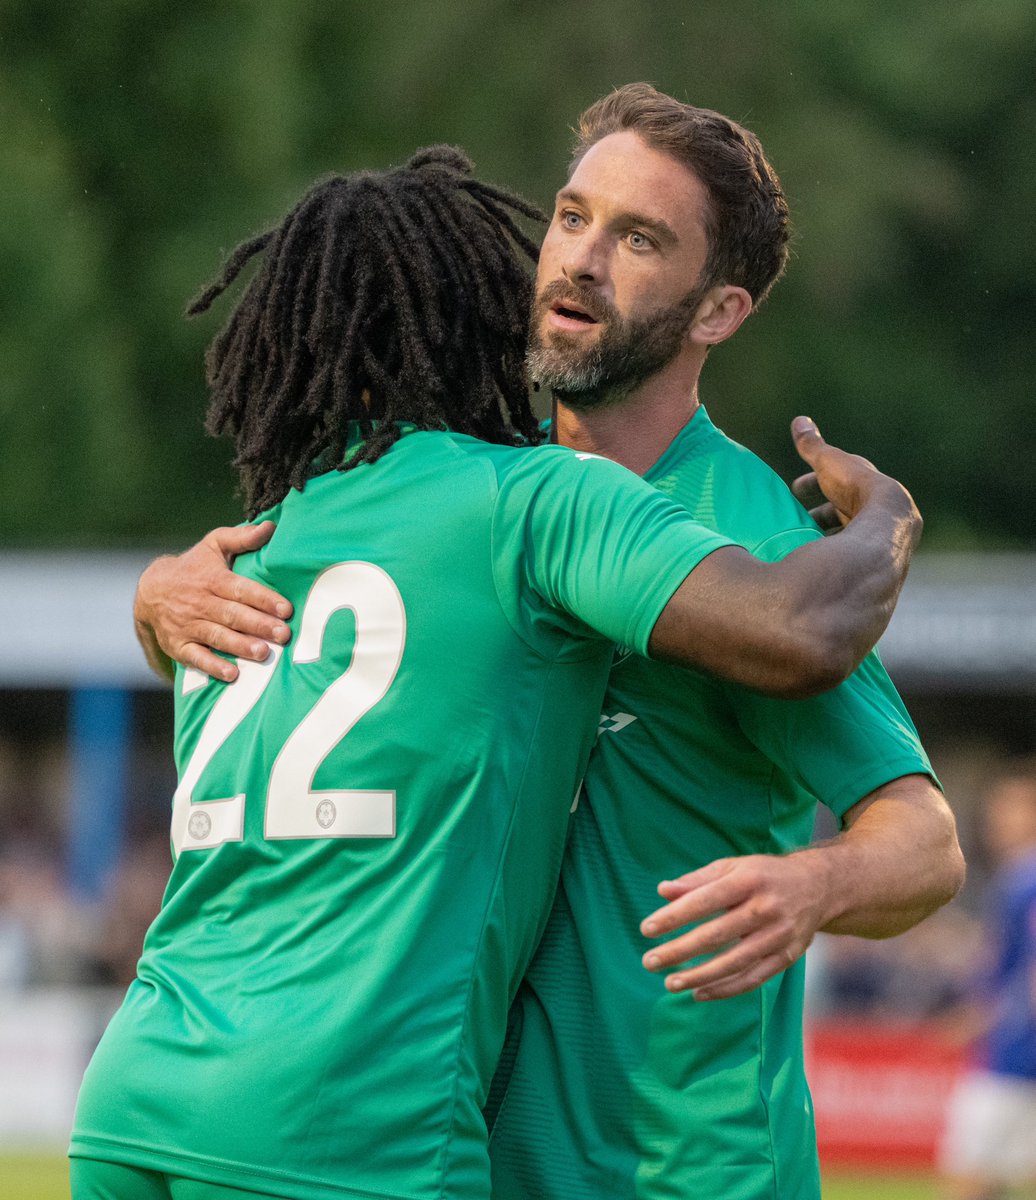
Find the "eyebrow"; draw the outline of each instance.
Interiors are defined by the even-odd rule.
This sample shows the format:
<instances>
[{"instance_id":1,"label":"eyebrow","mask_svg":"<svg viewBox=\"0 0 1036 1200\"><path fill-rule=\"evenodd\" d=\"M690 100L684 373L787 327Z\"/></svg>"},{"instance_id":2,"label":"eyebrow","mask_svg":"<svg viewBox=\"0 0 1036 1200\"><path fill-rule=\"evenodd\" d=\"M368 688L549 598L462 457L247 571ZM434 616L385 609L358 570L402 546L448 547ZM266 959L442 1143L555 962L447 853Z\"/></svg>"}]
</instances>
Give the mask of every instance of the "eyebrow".
<instances>
[{"instance_id":1,"label":"eyebrow","mask_svg":"<svg viewBox=\"0 0 1036 1200\"><path fill-rule=\"evenodd\" d=\"M621 223L642 227L651 232L663 243L672 246L679 241L678 235L668 223L659 218L655 218L630 210L619 212L613 220ZM567 200L585 207L590 207L587 198L580 192L570 187L566 187L557 192L556 201Z\"/></svg>"}]
</instances>

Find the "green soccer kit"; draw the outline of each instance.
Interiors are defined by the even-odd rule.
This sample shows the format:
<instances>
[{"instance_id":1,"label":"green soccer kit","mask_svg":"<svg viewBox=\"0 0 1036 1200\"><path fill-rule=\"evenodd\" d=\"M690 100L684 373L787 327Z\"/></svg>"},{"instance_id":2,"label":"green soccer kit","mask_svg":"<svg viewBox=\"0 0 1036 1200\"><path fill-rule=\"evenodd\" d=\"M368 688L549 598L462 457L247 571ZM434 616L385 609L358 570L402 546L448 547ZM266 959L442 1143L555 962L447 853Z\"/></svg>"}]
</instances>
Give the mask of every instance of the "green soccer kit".
<instances>
[{"instance_id":1,"label":"green soccer kit","mask_svg":"<svg viewBox=\"0 0 1036 1200\"><path fill-rule=\"evenodd\" d=\"M689 994L671 994L640 962L650 943L639 934L639 922L660 904L656 884L725 856L787 852L809 843L817 798L839 815L874 789L905 774L931 771L912 724L875 654L837 690L806 701L778 701L704 675L619 653L565 856L558 899L513 1013L513 1038L492 1095L499 1104L490 1144L494 1200L814 1200L819 1184L811 1104L802 1064L803 961L745 996L697 1004ZM780 480L756 457L721 434L701 408L645 477L704 524L735 539L763 559L777 560L820 533Z\"/></svg>"},{"instance_id":2,"label":"green soccer kit","mask_svg":"<svg viewBox=\"0 0 1036 1200\"><path fill-rule=\"evenodd\" d=\"M426 1200L488 1196L486 1128L480 1111L503 1038L508 1004L540 938L555 887L572 804L593 740L615 641L645 652L657 615L701 558L727 543L617 465L560 448L515 449L443 432L410 432L374 464L318 476L271 511L278 529L266 547L239 561L239 569L293 601L292 642L260 664L240 662L240 679L228 686L190 670L177 672L172 840L175 863L161 911L147 936L136 979L96 1051L82 1086L70 1153L303 1200L356 1197Z\"/></svg>"}]
</instances>

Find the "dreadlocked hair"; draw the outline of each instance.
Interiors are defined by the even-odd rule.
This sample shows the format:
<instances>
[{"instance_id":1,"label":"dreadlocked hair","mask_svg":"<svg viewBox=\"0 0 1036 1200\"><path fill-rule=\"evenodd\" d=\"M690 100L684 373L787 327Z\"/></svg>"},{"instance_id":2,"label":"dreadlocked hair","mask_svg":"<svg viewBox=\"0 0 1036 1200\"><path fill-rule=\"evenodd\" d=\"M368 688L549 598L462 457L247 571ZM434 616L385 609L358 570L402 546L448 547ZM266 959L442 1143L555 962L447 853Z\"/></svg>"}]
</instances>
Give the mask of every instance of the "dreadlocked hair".
<instances>
[{"instance_id":1,"label":"dreadlocked hair","mask_svg":"<svg viewBox=\"0 0 1036 1200\"><path fill-rule=\"evenodd\" d=\"M543 213L516 195L470 177L471 161L454 146L433 146L419 151L404 167L384 172L333 176L315 185L277 227L243 243L229 256L221 275L187 307L190 316L206 311L256 255L264 259L225 327L214 339L205 357L211 396L205 427L212 434L231 433L248 515L253 517L314 476L333 467L345 470L376 461L400 436L399 421L427 430L449 429L500 444L537 443L543 439L530 405L524 362L533 286L527 264L537 258L538 248L516 223L515 214L545 222ZM358 422L364 443L343 461L351 422Z\"/></svg>"}]
</instances>

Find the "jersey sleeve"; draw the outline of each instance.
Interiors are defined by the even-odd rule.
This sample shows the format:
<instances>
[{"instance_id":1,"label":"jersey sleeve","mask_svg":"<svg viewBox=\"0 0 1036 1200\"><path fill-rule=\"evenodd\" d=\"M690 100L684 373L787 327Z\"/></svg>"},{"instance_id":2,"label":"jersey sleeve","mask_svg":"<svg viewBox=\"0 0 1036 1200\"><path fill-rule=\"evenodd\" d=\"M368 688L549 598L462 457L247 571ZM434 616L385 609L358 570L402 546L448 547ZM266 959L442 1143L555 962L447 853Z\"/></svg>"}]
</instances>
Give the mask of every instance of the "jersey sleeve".
<instances>
[{"instance_id":1,"label":"jersey sleeve","mask_svg":"<svg viewBox=\"0 0 1036 1200\"><path fill-rule=\"evenodd\" d=\"M501 480L493 521L493 557L499 595L518 634L539 651L552 657L562 650L561 640L613 640L646 655L651 630L674 592L697 564L716 549L735 543L695 522L688 514L629 471L608 460L548 446L535 451Z\"/></svg>"},{"instance_id":2,"label":"jersey sleeve","mask_svg":"<svg viewBox=\"0 0 1036 1200\"><path fill-rule=\"evenodd\" d=\"M908 774L925 774L940 786L911 719L876 651L872 651L851 678L833 690L805 700L776 700L734 685L727 685L737 719L748 739L786 774L841 819L850 807L879 787ZM778 532L749 548L757 557L770 562L784 558L801 545L824 536L815 525L807 524Z\"/></svg>"},{"instance_id":3,"label":"jersey sleeve","mask_svg":"<svg viewBox=\"0 0 1036 1200\"><path fill-rule=\"evenodd\" d=\"M926 774L939 785L915 728L876 652L872 652L853 676L834 690L806 700L775 701L744 689L732 690L737 720L748 738L790 777L841 818L850 807L878 787L909 774Z\"/></svg>"}]
</instances>

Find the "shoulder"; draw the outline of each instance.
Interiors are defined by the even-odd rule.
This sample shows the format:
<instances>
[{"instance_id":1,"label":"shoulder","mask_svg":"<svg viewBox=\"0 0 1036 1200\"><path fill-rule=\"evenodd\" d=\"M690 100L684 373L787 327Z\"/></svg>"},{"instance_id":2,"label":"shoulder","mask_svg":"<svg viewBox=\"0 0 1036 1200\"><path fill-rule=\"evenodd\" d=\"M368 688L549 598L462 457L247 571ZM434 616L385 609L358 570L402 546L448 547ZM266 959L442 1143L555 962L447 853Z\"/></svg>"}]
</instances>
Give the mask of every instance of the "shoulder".
<instances>
[{"instance_id":1,"label":"shoulder","mask_svg":"<svg viewBox=\"0 0 1036 1200\"><path fill-rule=\"evenodd\" d=\"M804 542L820 536L818 528L778 474L752 451L729 437L707 420L672 460L660 463L661 470L651 481L660 490L685 507L697 520L745 546L760 558L779 559Z\"/></svg>"},{"instance_id":2,"label":"shoulder","mask_svg":"<svg viewBox=\"0 0 1036 1200\"><path fill-rule=\"evenodd\" d=\"M494 467L501 485L518 491L549 495L554 503L578 505L585 502L585 494L614 493L627 496L659 499L657 491L628 469L604 457L556 445L545 445L533 448L497 448L510 452L494 456Z\"/></svg>"},{"instance_id":3,"label":"shoulder","mask_svg":"<svg viewBox=\"0 0 1036 1200\"><path fill-rule=\"evenodd\" d=\"M495 495L501 479L533 453L529 448L497 444L448 430L421 430L412 432L401 438L373 466L374 471L382 470L383 477L393 476L391 484L405 490L414 490L424 485L451 501L470 492Z\"/></svg>"}]
</instances>

